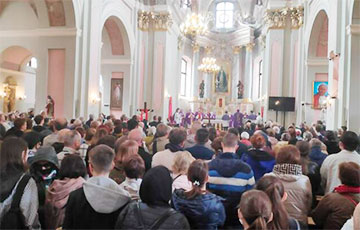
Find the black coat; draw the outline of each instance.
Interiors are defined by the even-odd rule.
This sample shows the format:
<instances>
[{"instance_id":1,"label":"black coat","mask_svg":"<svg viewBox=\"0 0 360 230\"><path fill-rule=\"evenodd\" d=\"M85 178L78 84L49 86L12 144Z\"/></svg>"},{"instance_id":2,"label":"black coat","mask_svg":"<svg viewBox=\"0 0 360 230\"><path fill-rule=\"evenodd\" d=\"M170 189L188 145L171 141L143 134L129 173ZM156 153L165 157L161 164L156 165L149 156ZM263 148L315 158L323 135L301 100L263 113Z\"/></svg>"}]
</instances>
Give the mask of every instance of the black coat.
<instances>
[{"instance_id":1,"label":"black coat","mask_svg":"<svg viewBox=\"0 0 360 230\"><path fill-rule=\"evenodd\" d=\"M151 167L152 161L152 157L148 152L147 153L143 147L139 147L138 152L138 153L144 161L145 165L145 170L148 171Z\"/></svg>"},{"instance_id":2,"label":"black coat","mask_svg":"<svg viewBox=\"0 0 360 230\"><path fill-rule=\"evenodd\" d=\"M115 225L118 216L120 212L123 208L121 208L114 212L108 214L100 213L96 212L91 206L87 200L83 188L80 189L73 191L70 195L66 206L65 217L63 225L63 229L113 229Z\"/></svg>"},{"instance_id":3,"label":"black coat","mask_svg":"<svg viewBox=\"0 0 360 230\"><path fill-rule=\"evenodd\" d=\"M116 223L115 229L142 229L139 223L138 216L136 213L137 207L137 202L132 202L124 208L120 214ZM149 206L146 204L141 202L140 205L141 214L143 221L144 225L148 228L166 212L171 207L161 206ZM159 229L190 229L189 223L184 215L178 212L168 217L160 226Z\"/></svg>"}]
</instances>

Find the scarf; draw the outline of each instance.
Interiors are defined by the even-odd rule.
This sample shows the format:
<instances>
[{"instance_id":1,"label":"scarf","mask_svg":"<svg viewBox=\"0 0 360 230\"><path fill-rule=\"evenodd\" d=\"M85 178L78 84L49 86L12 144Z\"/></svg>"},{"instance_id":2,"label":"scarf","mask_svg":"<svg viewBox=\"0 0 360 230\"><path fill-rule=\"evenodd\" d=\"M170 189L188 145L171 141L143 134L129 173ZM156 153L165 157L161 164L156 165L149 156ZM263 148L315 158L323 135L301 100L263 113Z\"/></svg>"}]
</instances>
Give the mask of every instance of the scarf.
<instances>
[{"instance_id":1,"label":"scarf","mask_svg":"<svg viewBox=\"0 0 360 230\"><path fill-rule=\"evenodd\" d=\"M181 146L170 143L169 143L165 145L165 149L168 149L172 152L184 151L184 150Z\"/></svg>"},{"instance_id":2,"label":"scarf","mask_svg":"<svg viewBox=\"0 0 360 230\"><path fill-rule=\"evenodd\" d=\"M290 164L287 163L283 164L276 164L273 169L273 173L276 174L283 174L298 175L296 176L302 175L302 166L297 164Z\"/></svg>"},{"instance_id":3,"label":"scarf","mask_svg":"<svg viewBox=\"0 0 360 230\"><path fill-rule=\"evenodd\" d=\"M335 192L340 193L360 193L360 186L356 187L354 187L346 185L341 185L337 186L334 190Z\"/></svg>"}]
</instances>

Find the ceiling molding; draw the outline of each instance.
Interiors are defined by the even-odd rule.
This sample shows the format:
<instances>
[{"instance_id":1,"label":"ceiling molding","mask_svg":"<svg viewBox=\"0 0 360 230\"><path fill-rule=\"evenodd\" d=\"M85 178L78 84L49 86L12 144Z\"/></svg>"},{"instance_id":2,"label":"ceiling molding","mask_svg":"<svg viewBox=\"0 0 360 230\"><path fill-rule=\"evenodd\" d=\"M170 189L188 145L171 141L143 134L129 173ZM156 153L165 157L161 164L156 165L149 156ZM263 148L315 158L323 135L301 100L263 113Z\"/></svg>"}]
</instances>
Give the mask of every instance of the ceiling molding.
<instances>
[{"instance_id":1,"label":"ceiling molding","mask_svg":"<svg viewBox=\"0 0 360 230\"><path fill-rule=\"evenodd\" d=\"M0 30L0 38L21 37L58 37L77 36L81 36L81 32L83 32L79 29L73 28L55 28L51 27L53 28L39 28L35 29L17 30Z\"/></svg>"}]
</instances>

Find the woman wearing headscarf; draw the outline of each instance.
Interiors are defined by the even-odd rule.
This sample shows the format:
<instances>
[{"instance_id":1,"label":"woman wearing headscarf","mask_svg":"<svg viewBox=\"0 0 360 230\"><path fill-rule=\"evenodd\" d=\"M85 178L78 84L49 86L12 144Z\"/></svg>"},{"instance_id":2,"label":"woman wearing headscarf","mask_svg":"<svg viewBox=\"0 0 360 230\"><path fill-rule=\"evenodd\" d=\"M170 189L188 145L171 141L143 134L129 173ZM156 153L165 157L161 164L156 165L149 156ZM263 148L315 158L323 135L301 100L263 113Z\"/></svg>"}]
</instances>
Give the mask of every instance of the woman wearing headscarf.
<instances>
[{"instance_id":1,"label":"woman wearing headscarf","mask_svg":"<svg viewBox=\"0 0 360 230\"><path fill-rule=\"evenodd\" d=\"M140 187L140 196L141 202L131 202L120 214L116 224L115 229L190 229L189 223L183 214L180 213L171 208L169 202L172 195L172 179L169 170L163 166L158 166L149 170L144 177Z\"/></svg>"}]
</instances>

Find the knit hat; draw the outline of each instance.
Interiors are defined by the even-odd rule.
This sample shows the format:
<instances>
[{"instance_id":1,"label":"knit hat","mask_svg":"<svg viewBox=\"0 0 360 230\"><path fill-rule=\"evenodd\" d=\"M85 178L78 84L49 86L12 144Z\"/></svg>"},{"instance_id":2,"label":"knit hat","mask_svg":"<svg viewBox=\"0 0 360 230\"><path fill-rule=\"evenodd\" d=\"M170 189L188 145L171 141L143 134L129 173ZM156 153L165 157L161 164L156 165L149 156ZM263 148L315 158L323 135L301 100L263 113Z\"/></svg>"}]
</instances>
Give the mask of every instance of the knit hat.
<instances>
[{"instance_id":1,"label":"knit hat","mask_svg":"<svg viewBox=\"0 0 360 230\"><path fill-rule=\"evenodd\" d=\"M30 166L35 163L41 161L47 161L54 164L55 166L59 167L59 164L57 156L54 148L52 147L40 147L32 158L29 158L29 162L28 162Z\"/></svg>"}]
</instances>

